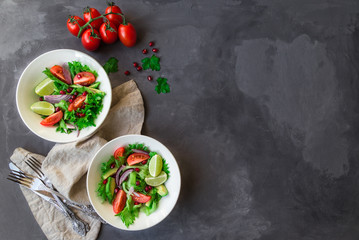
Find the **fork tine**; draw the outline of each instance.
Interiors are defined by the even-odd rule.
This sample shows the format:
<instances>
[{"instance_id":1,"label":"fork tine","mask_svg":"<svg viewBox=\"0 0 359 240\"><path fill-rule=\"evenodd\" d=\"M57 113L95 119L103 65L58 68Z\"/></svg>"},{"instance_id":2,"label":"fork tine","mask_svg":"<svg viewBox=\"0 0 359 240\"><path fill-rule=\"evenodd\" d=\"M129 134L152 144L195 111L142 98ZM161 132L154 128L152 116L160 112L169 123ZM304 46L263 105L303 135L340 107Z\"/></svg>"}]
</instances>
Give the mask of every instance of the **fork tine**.
<instances>
[{"instance_id":1,"label":"fork tine","mask_svg":"<svg viewBox=\"0 0 359 240\"><path fill-rule=\"evenodd\" d=\"M39 168L41 169L42 163L34 157L30 155L29 159L31 159L38 167Z\"/></svg>"},{"instance_id":2,"label":"fork tine","mask_svg":"<svg viewBox=\"0 0 359 240\"><path fill-rule=\"evenodd\" d=\"M9 175L7 179L14 182L24 186L28 188L31 188L31 183L25 181L17 178L13 176Z\"/></svg>"},{"instance_id":3,"label":"fork tine","mask_svg":"<svg viewBox=\"0 0 359 240\"><path fill-rule=\"evenodd\" d=\"M40 177L44 176L43 175L42 171L37 168L32 162L27 159L26 161L25 159L25 163Z\"/></svg>"}]
</instances>

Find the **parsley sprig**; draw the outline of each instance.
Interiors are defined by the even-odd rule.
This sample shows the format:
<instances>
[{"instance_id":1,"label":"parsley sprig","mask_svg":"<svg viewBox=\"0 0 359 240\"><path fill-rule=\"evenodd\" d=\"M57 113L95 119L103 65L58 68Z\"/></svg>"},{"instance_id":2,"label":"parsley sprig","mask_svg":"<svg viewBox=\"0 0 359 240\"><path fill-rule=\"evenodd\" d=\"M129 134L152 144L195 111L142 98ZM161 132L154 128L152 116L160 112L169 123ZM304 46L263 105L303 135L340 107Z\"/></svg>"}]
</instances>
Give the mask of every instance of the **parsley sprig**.
<instances>
[{"instance_id":1,"label":"parsley sprig","mask_svg":"<svg viewBox=\"0 0 359 240\"><path fill-rule=\"evenodd\" d=\"M153 54L151 58L149 58L147 57L141 60L142 64L143 71L144 70L151 69L153 71L160 71L161 68L160 63L160 58L156 56Z\"/></svg>"}]
</instances>

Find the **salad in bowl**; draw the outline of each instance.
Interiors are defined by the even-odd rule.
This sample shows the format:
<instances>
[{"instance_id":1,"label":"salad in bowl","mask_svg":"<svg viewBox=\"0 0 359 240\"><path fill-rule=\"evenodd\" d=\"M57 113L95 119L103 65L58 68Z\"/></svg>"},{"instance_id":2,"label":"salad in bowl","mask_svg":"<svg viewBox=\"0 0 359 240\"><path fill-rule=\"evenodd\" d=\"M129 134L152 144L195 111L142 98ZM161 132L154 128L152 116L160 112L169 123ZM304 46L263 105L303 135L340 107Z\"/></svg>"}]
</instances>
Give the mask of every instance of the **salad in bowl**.
<instances>
[{"instance_id":1,"label":"salad in bowl","mask_svg":"<svg viewBox=\"0 0 359 240\"><path fill-rule=\"evenodd\" d=\"M163 220L173 209L177 201L180 192L181 180L179 169L176 160L168 149L162 144L156 140L147 136L139 135L125 135L112 140L103 146L95 155L90 165L87 176L87 190L90 201L97 213L108 223L117 228L124 230L142 230L154 226Z\"/></svg>"},{"instance_id":2,"label":"salad in bowl","mask_svg":"<svg viewBox=\"0 0 359 240\"><path fill-rule=\"evenodd\" d=\"M16 95L17 108L22 119L27 127L38 136L50 141L63 143L82 140L92 135L100 126L105 119L110 109L112 93L111 92L111 85L108 76L100 64L90 56L78 51L67 49L61 49L48 52L38 57L29 64L22 74L18 83Z\"/></svg>"}]
</instances>

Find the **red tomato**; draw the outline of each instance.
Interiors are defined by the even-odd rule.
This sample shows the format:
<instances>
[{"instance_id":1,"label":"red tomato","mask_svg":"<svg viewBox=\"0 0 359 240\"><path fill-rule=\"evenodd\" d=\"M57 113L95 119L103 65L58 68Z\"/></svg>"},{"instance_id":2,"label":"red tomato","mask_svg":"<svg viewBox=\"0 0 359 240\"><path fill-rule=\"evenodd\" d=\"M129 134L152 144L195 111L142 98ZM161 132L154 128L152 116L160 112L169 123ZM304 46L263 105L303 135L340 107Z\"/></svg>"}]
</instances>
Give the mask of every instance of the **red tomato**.
<instances>
[{"instance_id":1,"label":"red tomato","mask_svg":"<svg viewBox=\"0 0 359 240\"><path fill-rule=\"evenodd\" d=\"M115 150L114 155L114 156L116 159L123 156L125 151L125 148L123 147L119 147L119 148Z\"/></svg>"},{"instance_id":2,"label":"red tomato","mask_svg":"<svg viewBox=\"0 0 359 240\"><path fill-rule=\"evenodd\" d=\"M88 22L89 22L91 18L93 19L102 15L100 13L97 9L93 8L90 8L88 7L84 9L83 16L85 21ZM102 17L91 22L90 25L94 28L98 30L103 22L103 21Z\"/></svg>"},{"instance_id":3,"label":"red tomato","mask_svg":"<svg viewBox=\"0 0 359 240\"><path fill-rule=\"evenodd\" d=\"M66 83L66 80L64 76L63 69L62 67L58 65L54 65L50 70L51 73L57 78L62 81Z\"/></svg>"},{"instance_id":4,"label":"red tomato","mask_svg":"<svg viewBox=\"0 0 359 240\"><path fill-rule=\"evenodd\" d=\"M141 162L145 160L149 159L149 155L148 154L138 153L134 153L129 156L128 155L127 162L130 166L131 166Z\"/></svg>"},{"instance_id":5,"label":"red tomato","mask_svg":"<svg viewBox=\"0 0 359 240\"><path fill-rule=\"evenodd\" d=\"M73 80L73 83L79 85L86 86L90 85L97 80L94 74L90 72L81 72L77 74L76 74Z\"/></svg>"},{"instance_id":6,"label":"red tomato","mask_svg":"<svg viewBox=\"0 0 359 240\"><path fill-rule=\"evenodd\" d=\"M70 33L75 36L77 37L79 32L80 28L81 27L86 23L83 19L77 16L70 16L67 21L67 27Z\"/></svg>"},{"instance_id":7,"label":"red tomato","mask_svg":"<svg viewBox=\"0 0 359 240\"><path fill-rule=\"evenodd\" d=\"M119 190L119 192L117 193L115 198L113 202L113 210L115 214L117 214L121 212L125 206L126 204L127 198L126 194L124 190Z\"/></svg>"},{"instance_id":8,"label":"red tomato","mask_svg":"<svg viewBox=\"0 0 359 240\"><path fill-rule=\"evenodd\" d=\"M113 13L117 13L122 14L122 12L120 8L112 3L110 3L110 5L106 8L105 13L106 15L107 13L106 17L109 21L115 24L117 28L123 21L123 19L121 15L113 14L108 14L108 13L112 12Z\"/></svg>"},{"instance_id":9,"label":"red tomato","mask_svg":"<svg viewBox=\"0 0 359 240\"><path fill-rule=\"evenodd\" d=\"M46 126L51 126L58 122L62 119L63 115L63 113L60 109L60 111L54 113L44 119L40 122L41 125Z\"/></svg>"},{"instance_id":10,"label":"red tomato","mask_svg":"<svg viewBox=\"0 0 359 240\"><path fill-rule=\"evenodd\" d=\"M73 111L73 110L75 111L82 106L85 100L86 100L86 96L82 95L80 95L69 105L68 110L69 111Z\"/></svg>"},{"instance_id":11,"label":"red tomato","mask_svg":"<svg viewBox=\"0 0 359 240\"><path fill-rule=\"evenodd\" d=\"M117 41L118 37L117 29L114 23L110 22L108 23L103 23L100 28L99 32L100 32L101 39L107 44L111 44Z\"/></svg>"},{"instance_id":12,"label":"red tomato","mask_svg":"<svg viewBox=\"0 0 359 240\"><path fill-rule=\"evenodd\" d=\"M93 29L93 35L91 29L87 29L86 31L85 29L81 39L83 47L89 51L95 51L99 46L101 42L98 31L95 29Z\"/></svg>"},{"instance_id":13,"label":"red tomato","mask_svg":"<svg viewBox=\"0 0 359 240\"><path fill-rule=\"evenodd\" d=\"M135 194L131 195L132 199L136 202L141 203L145 203L151 200L151 196L145 195L141 193L136 192L136 194L137 194L140 196L136 196Z\"/></svg>"},{"instance_id":14,"label":"red tomato","mask_svg":"<svg viewBox=\"0 0 359 240\"><path fill-rule=\"evenodd\" d=\"M120 41L127 47L131 47L135 45L137 40L137 35L136 31L134 27L131 23L127 23L126 25L120 24L118 31Z\"/></svg>"}]
</instances>

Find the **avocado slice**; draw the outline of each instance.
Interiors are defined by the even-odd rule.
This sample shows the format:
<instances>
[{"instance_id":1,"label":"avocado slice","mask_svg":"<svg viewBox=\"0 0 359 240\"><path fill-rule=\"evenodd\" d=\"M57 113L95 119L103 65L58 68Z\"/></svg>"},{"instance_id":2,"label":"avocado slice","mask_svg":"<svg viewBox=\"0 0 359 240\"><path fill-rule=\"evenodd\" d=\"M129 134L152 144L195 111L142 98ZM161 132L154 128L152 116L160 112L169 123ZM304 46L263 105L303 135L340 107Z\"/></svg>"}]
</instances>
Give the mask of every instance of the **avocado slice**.
<instances>
[{"instance_id":1,"label":"avocado slice","mask_svg":"<svg viewBox=\"0 0 359 240\"><path fill-rule=\"evenodd\" d=\"M166 186L162 184L162 185L156 187L158 194L159 194L163 197L168 195L168 191L166 187L164 187Z\"/></svg>"},{"instance_id":2,"label":"avocado slice","mask_svg":"<svg viewBox=\"0 0 359 240\"><path fill-rule=\"evenodd\" d=\"M102 179L106 179L117 172L118 168L116 167L111 169L110 169L102 175Z\"/></svg>"},{"instance_id":3,"label":"avocado slice","mask_svg":"<svg viewBox=\"0 0 359 240\"><path fill-rule=\"evenodd\" d=\"M114 191L116 187L116 185L115 178L111 177L110 178L109 176L108 181L106 184L106 195L110 203L112 203L114 196Z\"/></svg>"}]
</instances>

